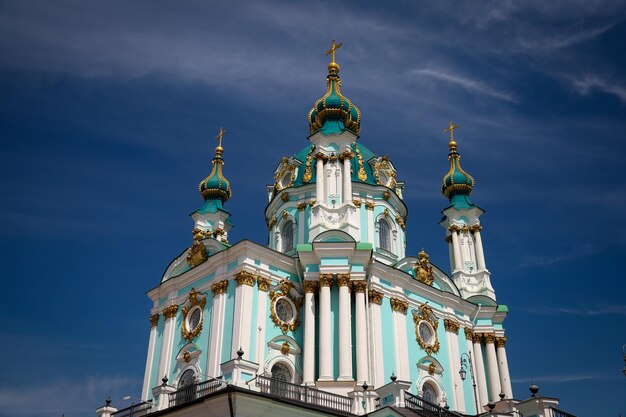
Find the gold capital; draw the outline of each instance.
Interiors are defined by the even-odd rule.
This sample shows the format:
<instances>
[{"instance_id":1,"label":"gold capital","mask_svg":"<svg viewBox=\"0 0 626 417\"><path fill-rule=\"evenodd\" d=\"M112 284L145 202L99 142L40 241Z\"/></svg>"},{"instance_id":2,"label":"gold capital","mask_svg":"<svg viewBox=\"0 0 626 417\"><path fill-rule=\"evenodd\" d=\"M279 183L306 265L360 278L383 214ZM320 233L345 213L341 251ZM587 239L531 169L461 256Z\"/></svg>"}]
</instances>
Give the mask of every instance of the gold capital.
<instances>
[{"instance_id":1,"label":"gold capital","mask_svg":"<svg viewBox=\"0 0 626 417\"><path fill-rule=\"evenodd\" d=\"M163 314L166 320L169 319L173 318L175 317L178 310L178 305L171 305L163 310Z\"/></svg>"},{"instance_id":2,"label":"gold capital","mask_svg":"<svg viewBox=\"0 0 626 417\"><path fill-rule=\"evenodd\" d=\"M468 328L464 328L464 331L466 339L472 341L474 336L474 332L470 329Z\"/></svg>"},{"instance_id":3,"label":"gold capital","mask_svg":"<svg viewBox=\"0 0 626 417\"><path fill-rule=\"evenodd\" d=\"M374 210L375 204L376 203L370 202L365 202L365 206L367 210Z\"/></svg>"},{"instance_id":4,"label":"gold capital","mask_svg":"<svg viewBox=\"0 0 626 417\"><path fill-rule=\"evenodd\" d=\"M224 280L222 280L212 285L211 288L214 297L221 294L225 294L227 290L229 282L230 281Z\"/></svg>"},{"instance_id":5,"label":"gold capital","mask_svg":"<svg viewBox=\"0 0 626 417\"><path fill-rule=\"evenodd\" d=\"M391 298L390 301L392 311L396 311L406 315L408 308L408 302L405 300L400 299L396 298Z\"/></svg>"},{"instance_id":6,"label":"gold capital","mask_svg":"<svg viewBox=\"0 0 626 417\"><path fill-rule=\"evenodd\" d=\"M153 327L157 326L159 319L159 314L155 314L155 315L150 316L150 321L151 327Z\"/></svg>"},{"instance_id":7,"label":"gold capital","mask_svg":"<svg viewBox=\"0 0 626 417\"><path fill-rule=\"evenodd\" d=\"M459 323L453 320L449 319L444 319L444 327L446 331L458 334L459 328Z\"/></svg>"},{"instance_id":8,"label":"gold capital","mask_svg":"<svg viewBox=\"0 0 626 417\"><path fill-rule=\"evenodd\" d=\"M497 349L498 348L505 348L506 344L507 338L503 336L504 337L496 337L495 341Z\"/></svg>"},{"instance_id":9,"label":"gold capital","mask_svg":"<svg viewBox=\"0 0 626 417\"><path fill-rule=\"evenodd\" d=\"M482 341L483 337L482 333L474 333L472 339L473 343L478 344L480 344Z\"/></svg>"},{"instance_id":10,"label":"gold capital","mask_svg":"<svg viewBox=\"0 0 626 417\"><path fill-rule=\"evenodd\" d=\"M361 280L357 281L353 281L353 288L355 293L365 293L367 286L367 282L364 280Z\"/></svg>"},{"instance_id":11,"label":"gold capital","mask_svg":"<svg viewBox=\"0 0 626 417\"><path fill-rule=\"evenodd\" d=\"M344 287L342 286L348 287L349 290L350 288L350 276L349 272L344 274L337 274L337 283L339 287Z\"/></svg>"},{"instance_id":12,"label":"gold capital","mask_svg":"<svg viewBox=\"0 0 626 417\"><path fill-rule=\"evenodd\" d=\"M261 291L268 291L270 287L271 283L270 279L265 277L257 276L257 281L258 289Z\"/></svg>"},{"instance_id":13,"label":"gold capital","mask_svg":"<svg viewBox=\"0 0 626 417\"><path fill-rule=\"evenodd\" d=\"M247 271L244 270L234 275L235 281L237 286L243 285L254 286L255 279L255 275Z\"/></svg>"},{"instance_id":14,"label":"gold capital","mask_svg":"<svg viewBox=\"0 0 626 417\"><path fill-rule=\"evenodd\" d=\"M302 202L302 203L297 204L297 210L300 211L304 211L306 207L307 203L306 202Z\"/></svg>"},{"instance_id":15,"label":"gold capital","mask_svg":"<svg viewBox=\"0 0 626 417\"><path fill-rule=\"evenodd\" d=\"M370 290L369 291L369 301L375 304L380 305L382 304L382 302L384 295L382 292L372 289Z\"/></svg>"},{"instance_id":16,"label":"gold capital","mask_svg":"<svg viewBox=\"0 0 626 417\"><path fill-rule=\"evenodd\" d=\"M318 283L317 281L305 280L304 283L304 289L305 293L316 293L318 288Z\"/></svg>"},{"instance_id":17,"label":"gold capital","mask_svg":"<svg viewBox=\"0 0 626 417\"><path fill-rule=\"evenodd\" d=\"M485 343L490 344L491 344L495 343L495 339L496 339L495 333L484 333L484 335Z\"/></svg>"},{"instance_id":18,"label":"gold capital","mask_svg":"<svg viewBox=\"0 0 626 417\"><path fill-rule=\"evenodd\" d=\"M319 278L319 282L321 287L331 287L334 279L333 274L320 274Z\"/></svg>"}]
</instances>

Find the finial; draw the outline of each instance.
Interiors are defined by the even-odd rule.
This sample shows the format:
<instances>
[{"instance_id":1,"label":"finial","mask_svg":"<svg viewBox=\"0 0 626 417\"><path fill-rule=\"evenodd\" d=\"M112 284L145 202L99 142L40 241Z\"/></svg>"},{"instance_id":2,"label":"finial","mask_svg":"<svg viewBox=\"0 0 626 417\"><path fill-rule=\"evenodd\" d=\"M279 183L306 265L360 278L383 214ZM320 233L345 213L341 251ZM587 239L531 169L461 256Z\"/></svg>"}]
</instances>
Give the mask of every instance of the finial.
<instances>
[{"instance_id":1,"label":"finial","mask_svg":"<svg viewBox=\"0 0 626 417\"><path fill-rule=\"evenodd\" d=\"M226 130L221 127L220 128L218 135L214 138L220 142L216 148L216 155L221 155L223 151L222 143L222 139L226 132Z\"/></svg>"},{"instance_id":2,"label":"finial","mask_svg":"<svg viewBox=\"0 0 626 417\"><path fill-rule=\"evenodd\" d=\"M448 128L447 128L442 132L446 133L450 132L450 140L449 144L451 151L454 147L456 150L456 143L454 139L454 132L458 127L459 129L459 124L455 124L451 121L450 120Z\"/></svg>"},{"instance_id":3,"label":"finial","mask_svg":"<svg viewBox=\"0 0 626 417\"><path fill-rule=\"evenodd\" d=\"M342 43L338 43L333 39L331 44L331 48L327 51L325 53L326 56L331 55L331 61L328 66L329 72L339 72L340 67L339 66L335 61L335 54L336 50L340 48L342 45Z\"/></svg>"}]
</instances>

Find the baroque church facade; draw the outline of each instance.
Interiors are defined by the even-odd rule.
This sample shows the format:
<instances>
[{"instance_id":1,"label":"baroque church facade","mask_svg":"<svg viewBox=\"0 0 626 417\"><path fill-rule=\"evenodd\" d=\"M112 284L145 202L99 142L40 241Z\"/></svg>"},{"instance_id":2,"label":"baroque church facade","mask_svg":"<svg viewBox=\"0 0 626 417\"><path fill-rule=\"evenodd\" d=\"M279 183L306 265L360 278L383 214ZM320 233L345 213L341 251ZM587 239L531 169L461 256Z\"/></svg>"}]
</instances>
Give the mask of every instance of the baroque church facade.
<instances>
[{"instance_id":1,"label":"baroque church facade","mask_svg":"<svg viewBox=\"0 0 626 417\"><path fill-rule=\"evenodd\" d=\"M268 204L265 210L269 245L261 245L247 240L229 244L230 214L224 207L232 192L223 170L224 156L220 132L210 175L198 185L204 203L193 215L193 244L169 264L158 285L147 293L152 302L148 348L141 403L120 411L109 403L97 410L98 416L161 415L433 415L425 412L437 412L441 415L507 415L511 412L541 416L556 408L557 399L535 396L525 401L514 400L507 360L505 322L508 308L498 303L483 249L481 216L484 211L469 199L475 180L461 168L459 151L451 121L447 170L440 190L448 201L440 222L450 258L450 273L431 264L426 251L410 257L405 253L407 208L403 200L404 187L389 156L375 155L360 140L361 111L341 92L340 67L335 61L335 50L342 45L332 42L326 92L309 111L309 144L290 157L283 157L274 173L274 183L268 187Z\"/></svg>"}]
</instances>

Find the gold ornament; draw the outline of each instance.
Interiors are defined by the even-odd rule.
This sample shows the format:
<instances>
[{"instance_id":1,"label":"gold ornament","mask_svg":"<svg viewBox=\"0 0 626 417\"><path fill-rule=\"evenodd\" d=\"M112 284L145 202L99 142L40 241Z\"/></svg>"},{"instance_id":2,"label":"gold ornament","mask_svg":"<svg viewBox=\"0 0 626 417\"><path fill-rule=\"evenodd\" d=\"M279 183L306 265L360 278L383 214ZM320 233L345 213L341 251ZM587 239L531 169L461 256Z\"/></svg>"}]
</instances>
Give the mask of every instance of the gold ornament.
<instances>
[{"instance_id":1,"label":"gold ornament","mask_svg":"<svg viewBox=\"0 0 626 417\"><path fill-rule=\"evenodd\" d=\"M264 277L258 276L257 279L257 283L259 290L268 292L267 291L269 290L271 283L270 279Z\"/></svg>"},{"instance_id":2,"label":"gold ornament","mask_svg":"<svg viewBox=\"0 0 626 417\"><path fill-rule=\"evenodd\" d=\"M458 334L459 329L460 327L459 323L453 320L449 319L444 319L444 327L446 331L456 334Z\"/></svg>"},{"instance_id":3,"label":"gold ornament","mask_svg":"<svg viewBox=\"0 0 626 417\"><path fill-rule=\"evenodd\" d=\"M358 147L355 142L355 150L357 155L357 159L359 168L358 173L358 179L363 182L367 181L367 177L366 172L364 168L363 159L360 151Z\"/></svg>"},{"instance_id":4,"label":"gold ornament","mask_svg":"<svg viewBox=\"0 0 626 417\"><path fill-rule=\"evenodd\" d=\"M434 280L433 269L429 259L429 255L423 250L421 250L418 255L418 260L414 266L413 269L417 280L427 285L432 285Z\"/></svg>"},{"instance_id":5,"label":"gold ornament","mask_svg":"<svg viewBox=\"0 0 626 417\"><path fill-rule=\"evenodd\" d=\"M225 280L222 280L211 286L211 290L213 293L213 297L215 297L218 295L227 293L226 292L228 287L229 281Z\"/></svg>"},{"instance_id":6,"label":"gold ornament","mask_svg":"<svg viewBox=\"0 0 626 417\"><path fill-rule=\"evenodd\" d=\"M466 340L468 340L472 341L474 336L474 331L468 328L464 328L464 332L465 334Z\"/></svg>"},{"instance_id":7,"label":"gold ornament","mask_svg":"<svg viewBox=\"0 0 626 417\"><path fill-rule=\"evenodd\" d=\"M290 345L289 343L285 341L282 345L281 348L281 352L283 355L287 355L290 351L291 346Z\"/></svg>"},{"instance_id":8,"label":"gold ornament","mask_svg":"<svg viewBox=\"0 0 626 417\"><path fill-rule=\"evenodd\" d=\"M494 344L496 339L495 333L484 333L484 339L486 344Z\"/></svg>"},{"instance_id":9,"label":"gold ornament","mask_svg":"<svg viewBox=\"0 0 626 417\"><path fill-rule=\"evenodd\" d=\"M182 307L183 317L181 331L183 338L190 341L198 335L199 335L202 329L203 324L204 312L204 308L206 304L206 298L202 297L198 297L198 294L194 287L192 288L188 296L188 305ZM198 324L194 329L188 328L187 318L191 310L193 310L197 305L200 310L200 320Z\"/></svg>"},{"instance_id":10,"label":"gold ornament","mask_svg":"<svg viewBox=\"0 0 626 417\"><path fill-rule=\"evenodd\" d=\"M150 321L151 327L156 327L158 323L159 319L159 314L155 314L150 317Z\"/></svg>"},{"instance_id":11,"label":"gold ornament","mask_svg":"<svg viewBox=\"0 0 626 417\"><path fill-rule=\"evenodd\" d=\"M349 291L351 286L350 283L350 275L351 274L348 273L344 274L337 274L337 281L338 287L344 287L342 286L348 287Z\"/></svg>"},{"instance_id":12,"label":"gold ornament","mask_svg":"<svg viewBox=\"0 0 626 417\"><path fill-rule=\"evenodd\" d=\"M277 328L278 326L285 335L289 331L295 331L299 325L300 320L299 311L301 304L301 299L293 296L290 290L295 286L287 280L283 280L279 285L280 290L273 290L269 292L270 301L270 317ZM288 299L294 304L294 317L291 322L283 322L278 316L275 309L275 305L278 299L283 297Z\"/></svg>"},{"instance_id":13,"label":"gold ornament","mask_svg":"<svg viewBox=\"0 0 626 417\"><path fill-rule=\"evenodd\" d=\"M380 305L382 304L382 302L384 295L383 293L374 289L370 289L368 294L369 298L369 301L375 304Z\"/></svg>"},{"instance_id":14,"label":"gold ornament","mask_svg":"<svg viewBox=\"0 0 626 417\"><path fill-rule=\"evenodd\" d=\"M255 279L255 275L247 271L243 270L234 275L235 281L237 286L243 285L254 286Z\"/></svg>"},{"instance_id":15,"label":"gold ornament","mask_svg":"<svg viewBox=\"0 0 626 417\"><path fill-rule=\"evenodd\" d=\"M400 299L396 298L391 298L390 301L392 311L396 311L406 315L408 308L408 302L405 300Z\"/></svg>"},{"instance_id":16,"label":"gold ornament","mask_svg":"<svg viewBox=\"0 0 626 417\"><path fill-rule=\"evenodd\" d=\"M355 293L366 293L367 283L365 280L360 280L358 281L353 281L353 288Z\"/></svg>"},{"instance_id":17,"label":"gold ornament","mask_svg":"<svg viewBox=\"0 0 626 417\"><path fill-rule=\"evenodd\" d=\"M495 341L497 349L498 348L505 348L506 344L507 338L503 336L504 337L496 337Z\"/></svg>"},{"instance_id":18,"label":"gold ornament","mask_svg":"<svg viewBox=\"0 0 626 417\"><path fill-rule=\"evenodd\" d=\"M168 307L167 307L163 310L163 314L166 320L169 319L170 319L175 317L178 310L178 305L172 305Z\"/></svg>"},{"instance_id":19,"label":"gold ornament","mask_svg":"<svg viewBox=\"0 0 626 417\"><path fill-rule=\"evenodd\" d=\"M437 319L434 315L432 309L427 304L423 304L418 307L418 311L413 311L413 317L416 339L420 347L429 355L430 355L439 351L440 345L437 334L438 323ZM434 341L430 343L426 341L422 340L419 330L419 325L421 321L427 322L433 328L433 337Z\"/></svg>"},{"instance_id":20,"label":"gold ornament","mask_svg":"<svg viewBox=\"0 0 626 417\"><path fill-rule=\"evenodd\" d=\"M303 181L304 183L308 183L312 178L311 164L312 160L313 159L312 154L316 146L312 145L307 155L305 165L305 171L303 177Z\"/></svg>"},{"instance_id":21,"label":"gold ornament","mask_svg":"<svg viewBox=\"0 0 626 417\"><path fill-rule=\"evenodd\" d=\"M193 268L205 262L208 258L204 244L198 240L195 240L187 256L187 262L191 268Z\"/></svg>"},{"instance_id":22,"label":"gold ornament","mask_svg":"<svg viewBox=\"0 0 626 417\"><path fill-rule=\"evenodd\" d=\"M320 287L332 287L333 281L334 279L333 274L320 274L319 279Z\"/></svg>"},{"instance_id":23,"label":"gold ornament","mask_svg":"<svg viewBox=\"0 0 626 417\"><path fill-rule=\"evenodd\" d=\"M305 280L304 283L304 289L305 293L316 293L318 288L318 283L317 281Z\"/></svg>"}]
</instances>

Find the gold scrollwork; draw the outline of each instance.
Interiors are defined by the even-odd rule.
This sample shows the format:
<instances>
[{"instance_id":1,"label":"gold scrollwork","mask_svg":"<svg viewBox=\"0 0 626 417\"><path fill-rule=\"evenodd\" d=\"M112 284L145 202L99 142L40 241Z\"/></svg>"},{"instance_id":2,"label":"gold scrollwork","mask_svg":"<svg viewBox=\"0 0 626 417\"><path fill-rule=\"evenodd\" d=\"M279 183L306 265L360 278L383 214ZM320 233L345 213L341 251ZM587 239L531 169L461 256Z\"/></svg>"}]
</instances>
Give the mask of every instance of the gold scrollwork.
<instances>
[{"instance_id":1,"label":"gold scrollwork","mask_svg":"<svg viewBox=\"0 0 626 417\"><path fill-rule=\"evenodd\" d=\"M418 311L413 311L413 317L416 339L420 347L430 355L439 351L440 345L437 334L438 321L430 307L426 304L423 304L418 307ZM427 343L428 341L423 341L419 331L419 324L423 321L427 322L432 328L434 330L431 343Z\"/></svg>"},{"instance_id":2,"label":"gold scrollwork","mask_svg":"<svg viewBox=\"0 0 626 417\"><path fill-rule=\"evenodd\" d=\"M227 290L229 282L230 281L224 280L223 280L216 283L211 286L211 290L213 294L213 298L221 294L225 294Z\"/></svg>"},{"instance_id":3,"label":"gold scrollwork","mask_svg":"<svg viewBox=\"0 0 626 417\"><path fill-rule=\"evenodd\" d=\"M507 338L503 336L504 337L496 337L495 341L497 349L498 348L505 348L506 346L506 344Z\"/></svg>"},{"instance_id":4,"label":"gold scrollwork","mask_svg":"<svg viewBox=\"0 0 626 417\"><path fill-rule=\"evenodd\" d=\"M234 278L237 286L243 285L254 286L255 280L255 276L253 273L243 270L235 274Z\"/></svg>"},{"instance_id":5,"label":"gold scrollwork","mask_svg":"<svg viewBox=\"0 0 626 417\"><path fill-rule=\"evenodd\" d=\"M400 299L396 298L390 298L390 303L392 311L396 311L406 315L408 308L408 302L405 300Z\"/></svg>"},{"instance_id":6,"label":"gold scrollwork","mask_svg":"<svg viewBox=\"0 0 626 417\"><path fill-rule=\"evenodd\" d=\"M319 277L319 283L320 287L332 287L333 282L334 278L333 274L320 274Z\"/></svg>"},{"instance_id":7,"label":"gold scrollwork","mask_svg":"<svg viewBox=\"0 0 626 417\"><path fill-rule=\"evenodd\" d=\"M395 172L389 159L388 156L383 156L377 160L374 165L374 174L377 185L382 185L393 189L396 187ZM381 178L381 176L387 176L387 180L385 183Z\"/></svg>"},{"instance_id":8,"label":"gold scrollwork","mask_svg":"<svg viewBox=\"0 0 626 417\"><path fill-rule=\"evenodd\" d=\"M259 290L267 292L269 290L271 283L270 279L265 277L257 276L257 282L258 288Z\"/></svg>"},{"instance_id":9,"label":"gold scrollwork","mask_svg":"<svg viewBox=\"0 0 626 417\"><path fill-rule=\"evenodd\" d=\"M459 323L453 320L449 319L444 319L444 327L446 331L453 333L458 334L460 326Z\"/></svg>"},{"instance_id":10,"label":"gold scrollwork","mask_svg":"<svg viewBox=\"0 0 626 417\"><path fill-rule=\"evenodd\" d=\"M167 319L175 318L177 311L178 313L178 305L172 305L168 307L166 307L163 311L163 315L167 321Z\"/></svg>"},{"instance_id":11,"label":"gold scrollwork","mask_svg":"<svg viewBox=\"0 0 626 417\"><path fill-rule=\"evenodd\" d=\"M296 166L290 162L289 158L283 157L281 161L280 167L274 177L275 181L275 188L279 191L286 188L293 186L295 175L294 176ZM286 175L289 175L288 181L282 181Z\"/></svg>"},{"instance_id":12,"label":"gold scrollwork","mask_svg":"<svg viewBox=\"0 0 626 417\"><path fill-rule=\"evenodd\" d=\"M304 282L304 289L305 293L316 293L318 288L318 281L306 280Z\"/></svg>"},{"instance_id":13,"label":"gold scrollwork","mask_svg":"<svg viewBox=\"0 0 626 417\"><path fill-rule=\"evenodd\" d=\"M355 151L356 151L359 168L358 173L358 179L363 182L367 181L367 176L366 172L364 168L363 159L360 151L358 147L355 142Z\"/></svg>"},{"instance_id":14,"label":"gold scrollwork","mask_svg":"<svg viewBox=\"0 0 626 417\"><path fill-rule=\"evenodd\" d=\"M270 317L277 328L278 326L285 335L289 331L295 331L299 325L300 319L299 311L301 304L301 299L293 296L290 290L295 286L287 280L283 280L279 285L279 289L270 291L269 293L270 301ZM292 302L295 308L293 314L294 314L293 319L289 322L282 321L277 315L275 307L277 300L282 297L287 298Z\"/></svg>"},{"instance_id":15,"label":"gold scrollwork","mask_svg":"<svg viewBox=\"0 0 626 417\"><path fill-rule=\"evenodd\" d=\"M369 301L375 304L380 305L382 304L382 301L384 297L383 293L374 289L370 289L368 293Z\"/></svg>"},{"instance_id":16,"label":"gold scrollwork","mask_svg":"<svg viewBox=\"0 0 626 417\"><path fill-rule=\"evenodd\" d=\"M197 239L192 245L186 259L189 266L193 268L205 262L208 258L204 244Z\"/></svg>"},{"instance_id":17,"label":"gold scrollwork","mask_svg":"<svg viewBox=\"0 0 626 417\"><path fill-rule=\"evenodd\" d=\"M416 279L421 282L427 285L432 285L434 278L433 268L431 264L429 259L429 255L423 250L421 250L418 255L418 260L415 264L413 268L415 275Z\"/></svg>"},{"instance_id":18,"label":"gold scrollwork","mask_svg":"<svg viewBox=\"0 0 626 417\"><path fill-rule=\"evenodd\" d=\"M188 305L183 306L182 310L183 314L183 318L181 330L182 335L186 340L190 341L200 333L202 329L203 323L204 313L203 311L206 304L206 297L198 297L198 293L193 287L188 296ZM200 308L200 320L197 326L192 329L188 327L188 322L187 318L190 311L197 306Z\"/></svg>"},{"instance_id":19,"label":"gold scrollwork","mask_svg":"<svg viewBox=\"0 0 626 417\"><path fill-rule=\"evenodd\" d=\"M484 339L486 344L494 344L496 339L495 333L484 333Z\"/></svg>"},{"instance_id":20,"label":"gold scrollwork","mask_svg":"<svg viewBox=\"0 0 626 417\"><path fill-rule=\"evenodd\" d=\"M311 166L312 158L313 160L312 154L316 146L312 145L307 155L305 165L305 171L303 177L303 181L304 183L308 183L312 178L312 173Z\"/></svg>"},{"instance_id":21,"label":"gold scrollwork","mask_svg":"<svg viewBox=\"0 0 626 417\"><path fill-rule=\"evenodd\" d=\"M356 280L358 281L353 281L353 289L355 293L365 293L367 288L367 282L364 280Z\"/></svg>"},{"instance_id":22,"label":"gold scrollwork","mask_svg":"<svg viewBox=\"0 0 626 417\"><path fill-rule=\"evenodd\" d=\"M158 323L160 315L159 314L155 314L151 316L150 317L150 321L151 327L156 327Z\"/></svg>"}]
</instances>

